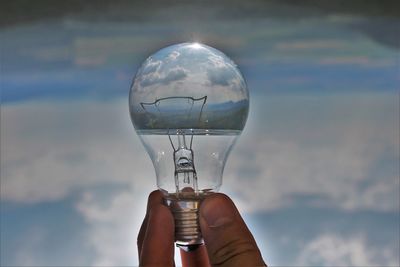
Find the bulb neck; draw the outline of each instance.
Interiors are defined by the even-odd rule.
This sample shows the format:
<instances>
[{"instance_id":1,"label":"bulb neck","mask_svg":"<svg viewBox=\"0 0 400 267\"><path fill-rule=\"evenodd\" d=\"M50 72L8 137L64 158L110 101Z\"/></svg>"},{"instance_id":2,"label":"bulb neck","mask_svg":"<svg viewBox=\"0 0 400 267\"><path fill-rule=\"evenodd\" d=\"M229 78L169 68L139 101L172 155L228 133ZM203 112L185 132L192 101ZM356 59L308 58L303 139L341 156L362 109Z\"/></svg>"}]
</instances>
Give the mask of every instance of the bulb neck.
<instances>
[{"instance_id":1,"label":"bulb neck","mask_svg":"<svg viewBox=\"0 0 400 267\"><path fill-rule=\"evenodd\" d=\"M203 241L200 229L199 220L199 209L201 202L203 198L199 196L195 197L185 198L177 198L175 194L170 194L165 197L166 202L170 209L174 217L175 223L175 238L177 245L182 246L187 246L194 245L203 244Z\"/></svg>"}]
</instances>

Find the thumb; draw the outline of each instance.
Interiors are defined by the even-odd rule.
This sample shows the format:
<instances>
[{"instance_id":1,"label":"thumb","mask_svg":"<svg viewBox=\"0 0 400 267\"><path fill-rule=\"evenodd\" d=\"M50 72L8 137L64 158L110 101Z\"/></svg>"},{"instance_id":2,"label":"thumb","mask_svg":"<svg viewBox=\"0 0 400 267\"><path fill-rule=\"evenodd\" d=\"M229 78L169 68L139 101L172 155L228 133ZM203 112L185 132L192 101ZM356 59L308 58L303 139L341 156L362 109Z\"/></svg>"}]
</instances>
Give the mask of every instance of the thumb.
<instances>
[{"instance_id":1,"label":"thumb","mask_svg":"<svg viewBox=\"0 0 400 267\"><path fill-rule=\"evenodd\" d=\"M226 267L247 266L245 267L266 266L260 252L252 235L248 229L231 199L223 194L216 193L206 198L202 203L200 209L200 222L201 230L206 246L211 265L214 266Z\"/></svg>"}]
</instances>

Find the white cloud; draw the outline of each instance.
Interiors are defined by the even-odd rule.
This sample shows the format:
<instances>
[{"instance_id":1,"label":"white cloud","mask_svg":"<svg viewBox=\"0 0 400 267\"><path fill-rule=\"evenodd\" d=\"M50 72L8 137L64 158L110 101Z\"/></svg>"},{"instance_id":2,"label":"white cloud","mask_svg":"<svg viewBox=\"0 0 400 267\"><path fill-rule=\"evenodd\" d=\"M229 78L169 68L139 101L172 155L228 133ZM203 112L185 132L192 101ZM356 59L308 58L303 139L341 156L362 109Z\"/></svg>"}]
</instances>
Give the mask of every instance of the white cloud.
<instances>
[{"instance_id":1,"label":"white cloud","mask_svg":"<svg viewBox=\"0 0 400 267\"><path fill-rule=\"evenodd\" d=\"M299 266L399 266L399 260L398 255L394 250L394 249L387 246L378 248L367 245L366 239L362 236L341 237L337 235L326 233L317 237L305 245L298 257L297 262Z\"/></svg>"},{"instance_id":2,"label":"white cloud","mask_svg":"<svg viewBox=\"0 0 400 267\"><path fill-rule=\"evenodd\" d=\"M177 51L175 51L171 52L168 56L168 60L171 61L176 60L180 55L181 54Z\"/></svg>"},{"instance_id":3,"label":"white cloud","mask_svg":"<svg viewBox=\"0 0 400 267\"><path fill-rule=\"evenodd\" d=\"M95 259L91 265L94 266L135 266L138 264L137 241L137 235L145 215L147 196L152 187L153 181L149 180L148 184L136 189L132 188L128 188L123 191L119 191L114 194L105 205L102 205L104 198L101 193L89 190L84 193L81 200L77 204L76 208L85 219L90 226L87 238L89 243L94 249L96 253ZM175 249L175 262L180 263L179 251Z\"/></svg>"},{"instance_id":4,"label":"white cloud","mask_svg":"<svg viewBox=\"0 0 400 267\"><path fill-rule=\"evenodd\" d=\"M398 209L399 185L397 162L399 157L398 127L393 113L398 109L396 102L391 96L373 95L369 97L348 96L346 101L338 97L320 97L315 110L308 111L310 102L293 97L271 98L258 109L253 105L246 134L241 138L229 159L225 175L225 188L239 197L247 211L269 210L290 204L294 197L300 195L320 195L326 203L346 210L365 209L393 211ZM1 149L2 199L23 202L36 202L62 199L76 189L89 188L97 184L133 185L139 187L146 181L144 175L154 177L153 167L130 122L126 101L117 100L103 103L85 101L48 103L35 102L2 106ZM282 103L290 105L291 110L280 112ZM254 113L267 114L261 117ZM381 168L382 162L388 165ZM260 97L255 104L260 103Z\"/></svg>"},{"instance_id":5,"label":"white cloud","mask_svg":"<svg viewBox=\"0 0 400 267\"><path fill-rule=\"evenodd\" d=\"M327 205L346 210L366 210L397 211L399 207L399 151L398 128L398 103L389 95L376 95L367 96L321 96L309 99L302 97L271 97L263 104L252 108L248 127L245 134L239 140L229 159L225 175L224 189L237 195L246 211L262 211L274 209L293 204L297 196L316 196L311 205Z\"/></svg>"},{"instance_id":6,"label":"white cloud","mask_svg":"<svg viewBox=\"0 0 400 267\"><path fill-rule=\"evenodd\" d=\"M188 72L186 69L179 67L175 67L165 71L156 71L149 73L141 78L139 82L141 87L145 87L154 85L158 84L162 84L166 85L170 83L171 82L182 80L186 77ZM148 68L144 69L147 70Z\"/></svg>"},{"instance_id":7,"label":"white cloud","mask_svg":"<svg viewBox=\"0 0 400 267\"><path fill-rule=\"evenodd\" d=\"M96 199L102 197L97 195L93 192L86 192L83 196L82 200L77 204L77 208L87 222L91 226L88 235L88 241L97 253L95 261L91 264L94 266L117 266L134 265L138 262L136 242L137 233L145 213L146 204L143 197L137 197L138 192L129 190L115 194L107 205L102 207Z\"/></svg>"},{"instance_id":8,"label":"white cloud","mask_svg":"<svg viewBox=\"0 0 400 267\"><path fill-rule=\"evenodd\" d=\"M147 63L148 62L144 67L139 70L141 75L146 75L150 73L157 72L157 71L160 67L162 63L160 60L154 60L151 58L147 59Z\"/></svg>"},{"instance_id":9,"label":"white cloud","mask_svg":"<svg viewBox=\"0 0 400 267\"><path fill-rule=\"evenodd\" d=\"M20 202L36 202L58 200L65 197L76 189L88 188L100 184L110 184L119 185L134 184L138 186L147 179L139 174L155 175L150 161L135 133L130 121L126 101L119 100L109 103L77 101L73 102L40 103L36 102L3 106L1 116L1 195L2 199Z\"/></svg>"},{"instance_id":10,"label":"white cloud","mask_svg":"<svg viewBox=\"0 0 400 267\"><path fill-rule=\"evenodd\" d=\"M399 104L390 96L373 95L365 98L347 95L346 99L330 96L316 98L318 105L311 101L294 97L271 98L264 104L261 97L255 99L246 132L233 151L226 170L223 189L235 196L234 200L243 212L266 211L291 205L298 195L320 196L311 205L327 205L347 210L369 210L394 211L398 209L398 174L395 169L399 157L398 128L395 119ZM2 105L1 117L1 200L25 203L37 203L62 199L76 192L82 192L82 198L77 201L76 208L89 225L88 239L96 253L94 265L118 265L135 263L137 259L136 250L136 235L143 217L147 195L155 186L155 176L151 163L131 125L126 99L107 102L78 101L72 102L37 102ZM365 253L362 239L357 239L341 250L349 264L363 262ZM302 255L303 260L321 242L333 247L341 245L341 240L326 241L328 237L311 243ZM105 203L103 194L95 190L98 185L114 186L118 188ZM383 162L388 165L379 166Z\"/></svg>"},{"instance_id":11,"label":"white cloud","mask_svg":"<svg viewBox=\"0 0 400 267\"><path fill-rule=\"evenodd\" d=\"M88 225L87 241L95 253L91 258L96 259L92 262L92 266L117 266L136 265L138 261L136 245L136 237L144 216L148 193L156 188L155 173L148 156L135 133L129 118L127 103L125 99L108 102L79 101L75 102L35 102L2 106L1 121L1 200L23 203L38 203L61 200L76 192L81 196L76 202L76 208ZM38 246L46 246L34 236L26 237L31 241L20 247L16 255L16 262L21 265L41 262L35 252L32 242ZM110 187L111 191L105 196L104 189L98 190L99 187ZM75 264L73 260L68 260L69 264Z\"/></svg>"},{"instance_id":12,"label":"white cloud","mask_svg":"<svg viewBox=\"0 0 400 267\"><path fill-rule=\"evenodd\" d=\"M190 96L196 98L208 95L208 101L214 103L230 101L240 101L247 97L247 92L243 78L233 62L223 54L215 50L202 47L198 49L194 49L186 45L179 47L168 47L161 50L150 57L144 62L139 71L132 88L135 92L134 100L138 102L152 102L158 98L174 96Z\"/></svg>"}]
</instances>

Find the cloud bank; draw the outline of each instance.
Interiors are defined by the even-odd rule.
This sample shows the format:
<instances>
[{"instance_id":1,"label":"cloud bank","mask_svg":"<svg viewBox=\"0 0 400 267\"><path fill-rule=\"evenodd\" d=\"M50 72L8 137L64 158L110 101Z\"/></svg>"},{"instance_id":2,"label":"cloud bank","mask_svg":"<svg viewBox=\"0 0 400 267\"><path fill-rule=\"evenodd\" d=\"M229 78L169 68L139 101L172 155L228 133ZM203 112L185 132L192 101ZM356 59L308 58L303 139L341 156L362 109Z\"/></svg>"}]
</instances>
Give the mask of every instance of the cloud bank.
<instances>
[{"instance_id":1,"label":"cloud bank","mask_svg":"<svg viewBox=\"0 0 400 267\"><path fill-rule=\"evenodd\" d=\"M307 244L305 246L298 257L297 262L299 266L383 266L394 266L398 265L398 256L388 247L384 247L379 250L375 248L372 249L366 242L364 236L356 236L344 237L333 234L325 233L317 237Z\"/></svg>"},{"instance_id":2,"label":"cloud bank","mask_svg":"<svg viewBox=\"0 0 400 267\"><path fill-rule=\"evenodd\" d=\"M238 193L249 209L266 210L277 208L296 200L296 196L307 195L323 196L312 205L331 204L347 210L360 209L397 210L398 164L399 155L398 126L395 116L399 106L391 95L349 96L345 102L340 95L315 98L272 98L263 106L253 107L249 125L229 159L225 175L227 188ZM2 108L1 150L2 188L2 199L20 202L37 202L61 199L77 188L110 183L123 185L132 184L139 187L145 180L142 174L150 175L152 166L131 125L125 101L117 100L105 103L79 101L70 103L34 103L19 105L7 105ZM325 111L318 114L309 109L313 104L316 111L321 106L325 106ZM282 110L282 102L291 105L290 109ZM269 113L277 118L270 120ZM262 120L259 114L267 114Z\"/></svg>"},{"instance_id":3,"label":"cloud bank","mask_svg":"<svg viewBox=\"0 0 400 267\"><path fill-rule=\"evenodd\" d=\"M232 195L243 214L262 213L297 205L332 208L348 211L360 210L390 212L398 211L399 196L398 163L399 156L398 127L395 116L398 109L398 103L391 95L381 94L344 96L339 94L320 96L259 96L255 98L249 123L228 161L222 190ZM78 193L75 208L90 226L86 238L96 254L93 265L125 265L137 262L135 240L143 215L147 195L155 186L155 176L150 160L135 134L129 118L127 103L125 99L106 102L86 101L58 102L34 102L2 106L1 149L1 201L24 203L41 203L64 199ZM334 264L358 264L369 260L369 251L362 238L349 239L327 235L314 239L301 253L299 260L305 264L323 261ZM327 252L316 251L319 246L331 249L338 248L340 253L334 257ZM106 199L100 188L115 188ZM392 256L383 251L377 251L373 254L388 255L385 262L392 262Z\"/></svg>"}]
</instances>

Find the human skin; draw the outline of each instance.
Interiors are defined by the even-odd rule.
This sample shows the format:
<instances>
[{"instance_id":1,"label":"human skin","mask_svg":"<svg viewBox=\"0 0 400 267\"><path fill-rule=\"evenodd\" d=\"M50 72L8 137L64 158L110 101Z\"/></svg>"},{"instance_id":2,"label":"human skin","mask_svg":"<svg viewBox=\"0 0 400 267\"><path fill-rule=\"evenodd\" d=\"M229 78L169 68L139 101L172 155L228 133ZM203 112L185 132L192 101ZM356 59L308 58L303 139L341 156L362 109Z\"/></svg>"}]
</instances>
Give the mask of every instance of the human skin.
<instances>
[{"instance_id":1,"label":"human skin","mask_svg":"<svg viewBox=\"0 0 400 267\"><path fill-rule=\"evenodd\" d=\"M266 266L262 258L261 254L253 237L231 199L227 195L216 193L205 198L200 207L200 215L199 219L201 230L205 244L194 251L190 252L181 251L182 261L183 267L193 266L194 267L231 267L244 266L249 267L262 266ZM146 215L139 233L138 238L139 267L170 267L175 266L174 261L174 220L169 208L164 205L163 196L161 192L157 191L153 191L149 196Z\"/></svg>"}]
</instances>

